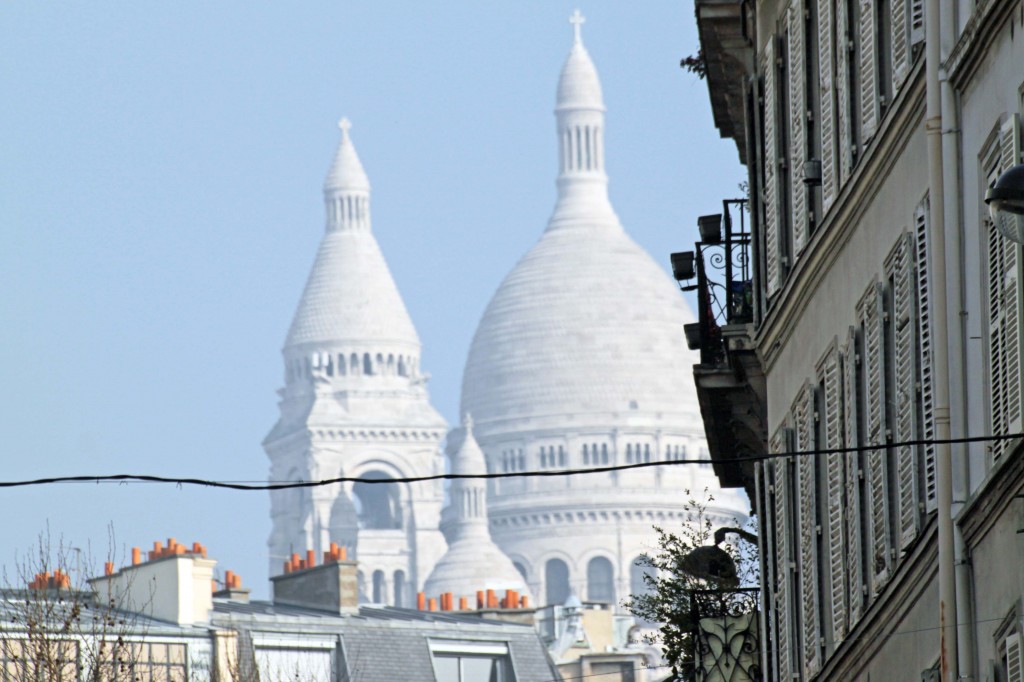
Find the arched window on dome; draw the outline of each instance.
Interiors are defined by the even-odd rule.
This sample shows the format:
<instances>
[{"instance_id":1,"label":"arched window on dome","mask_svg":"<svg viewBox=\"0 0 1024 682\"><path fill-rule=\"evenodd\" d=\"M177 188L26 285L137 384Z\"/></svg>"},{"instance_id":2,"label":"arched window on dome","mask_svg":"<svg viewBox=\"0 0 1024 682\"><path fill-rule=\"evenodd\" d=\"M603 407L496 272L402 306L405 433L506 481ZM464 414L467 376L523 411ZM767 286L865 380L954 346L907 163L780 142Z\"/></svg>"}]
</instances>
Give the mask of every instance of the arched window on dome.
<instances>
[{"instance_id":1,"label":"arched window on dome","mask_svg":"<svg viewBox=\"0 0 1024 682\"><path fill-rule=\"evenodd\" d=\"M369 353L364 353L363 358L363 375L370 376L374 374L373 366L371 357Z\"/></svg>"},{"instance_id":2,"label":"arched window on dome","mask_svg":"<svg viewBox=\"0 0 1024 682\"><path fill-rule=\"evenodd\" d=\"M558 445L558 466L562 467L566 467L567 463L565 447L562 445Z\"/></svg>"},{"instance_id":3,"label":"arched window on dome","mask_svg":"<svg viewBox=\"0 0 1024 682\"><path fill-rule=\"evenodd\" d=\"M353 502L355 506L360 528L369 529L402 529L402 520L400 504L400 492L396 484L367 483L360 480L353 485ZM371 471L362 475L363 479L386 480L392 478L381 471Z\"/></svg>"},{"instance_id":4,"label":"arched window on dome","mask_svg":"<svg viewBox=\"0 0 1024 682\"><path fill-rule=\"evenodd\" d=\"M590 560L587 566L587 600L594 602L613 603L615 599L614 580L614 569L610 560L605 557L598 556Z\"/></svg>"},{"instance_id":5,"label":"arched window on dome","mask_svg":"<svg viewBox=\"0 0 1024 682\"><path fill-rule=\"evenodd\" d=\"M630 464L633 460L633 451L632 444L627 444L626 449L626 462Z\"/></svg>"},{"instance_id":6,"label":"arched window on dome","mask_svg":"<svg viewBox=\"0 0 1024 682\"><path fill-rule=\"evenodd\" d=\"M333 377L335 373L334 368L333 355L326 355L326 373L328 377Z\"/></svg>"},{"instance_id":7,"label":"arched window on dome","mask_svg":"<svg viewBox=\"0 0 1024 682\"><path fill-rule=\"evenodd\" d=\"M654 592L653 586L649 585L645 577L649 576L653 579L656 575L656 571L653 567L643 564L641 556L637 556L630 564L630 594L636 596L643 596L651 594ZM637 618L637 623L648 623L647 621Z\"/></svg>"},{"instance_id":8,"label":"arched window on dome","mask_svg":"<svg viewBox=\"0 0 1024 682\"><path fill-rule=\"evenodd\" d=\"M395 359L393 354L389 354L387 358L387 375L392 377L395 373Z\"/></svg>"},{"instance_id":9,"label":"arched window on dome","mask_svg":"<svg viewBox=\"0 0 1024 682\"><path fill-rule=\"evenodd\" d=\"M601 444L601 463L605 465L609 464L609 460L608 449L607 444Z\"/></svg>"},{"instance_id":10,"label":"arched window on dome","mask_svg":"<svg viewBox=\"0 0 1024 682\"><path fill-rule=\"evenodd\" d=\"M522 448L519 448L518 451L517 463L519 471L526 471L525 456Z\"/></svg>"},{"instance_id":11,"label":"arched window on dome","mask_svg":"<svg viewBox=\"0 0 1024 682\"><path fill-rule=\"evenodd\" d=\"M337 372L339 376L345 376L347 372L346 371L346 362L344 353L339 353L337 357Z\"/></svg>"},{"instance_id":12,"label":"arched window on dome","mask_svg":"<svg viewBox=\"0 0 1024 682\"><path fill-rule=\"evenodd\" d=\"M403 357L399 355L397 366L397 370L398 376L404 377L407 376L406 365Z\"/></svg>"},{"instance_id":13,"label":"arched window on dome","mask_svg":"<svg viewBox=\"0 0 1024 682\"><path fill-rule=\"evenodd\" d=\"M405 607L405 573L401 570L395 570L393 578L393 605L396 607Z\"/></svg>"},{"instance_id":14,"label":"arched window on dome","mask_svg":"<svg viewBox=\"0 0 1024 682\"><path fill-rule=\"evenodd\" d=\"M559 559L549 559L545 565L545 589L546 605L563 605L570 595L569 578L569 570L567 564Z\"/></svg>"},{"instance_id":15,"label":"arched window on dome","mask_svg":"<svg viewBox=\"0 0 1024 682\"><path fill-rule=\"evenodd\" d=\"M647 463L651 462L651 450L649 444L644 444L644 462Z\"/></svg>"},{"instance_id":16,"label":"arched window on dome","mask_svg":"<svg viewBox=\"0 0 1024 682\"><path fill-rule=\"evenodd\" d=\"M350 368L352 376L360 376L360 362L359 357L356 353L352 353L350 357Z\"/></svg>"},{"instance_id":17,"label":"arched window on dome","mask_svg":"<svg viewBox=\"0 0 1024 682\"><path fill-rule=\"evenodd\" d=\"M582 448L583 465L590 465L590 457L588 445L584 444Z\"/></svg>"},{"instance_id":18,"label":"arched window on dome","mask_svg":"<svg viewBox=\"0 0 1024 682\"><path fill-rule=\"evenodd\" d=\"M526 583L528 580L528 573L526 567L521 563L517 561L514 561L513 564L516 569Z\"/></svg>"},{"instance_id":19,"label":"arched window on dome","mask_svg":"<svg viewBox=\"0 0 1024 682\"><path fill-rule=\"evenodd\" d=\"M372 599L373 603L380 604L385 601L385 578L383 570L376 570L373 574L372 579L373 583L372 590Z\"/></svg>"}]
</instances>

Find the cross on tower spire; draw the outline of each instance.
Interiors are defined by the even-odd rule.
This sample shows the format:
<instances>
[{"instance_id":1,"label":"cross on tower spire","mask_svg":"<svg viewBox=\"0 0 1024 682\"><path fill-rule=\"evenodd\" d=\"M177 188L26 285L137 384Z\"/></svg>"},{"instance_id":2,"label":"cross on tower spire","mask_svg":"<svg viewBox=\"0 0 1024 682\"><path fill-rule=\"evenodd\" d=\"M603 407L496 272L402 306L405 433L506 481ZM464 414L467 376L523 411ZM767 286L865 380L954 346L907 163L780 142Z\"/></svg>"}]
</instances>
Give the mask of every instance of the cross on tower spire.
<instances>
[{"instance_id":1,"label":"cross on tower spire","mask_svg":"<svg viewBox=\"0 0 1024 682\"><path fill-rule=\"evenodd\" d=\"M339 120L338 125L339 129L342 131L343 137L348 137L349 130L351 129L352 125L350 121L347 117L344 117Z\"/></svg>"},{"instance_id":2,"label":"cross on tower spire","mask_svg":"<svg viewBox=\"0 0 1024 682\"><path fill-rule=\"evenodd\" d=\"M577 43L581 42L581 26L586 20L577 7L569 19L569 23L573 24L574 36L574 41Z\"/></svg>"}]
</instances>

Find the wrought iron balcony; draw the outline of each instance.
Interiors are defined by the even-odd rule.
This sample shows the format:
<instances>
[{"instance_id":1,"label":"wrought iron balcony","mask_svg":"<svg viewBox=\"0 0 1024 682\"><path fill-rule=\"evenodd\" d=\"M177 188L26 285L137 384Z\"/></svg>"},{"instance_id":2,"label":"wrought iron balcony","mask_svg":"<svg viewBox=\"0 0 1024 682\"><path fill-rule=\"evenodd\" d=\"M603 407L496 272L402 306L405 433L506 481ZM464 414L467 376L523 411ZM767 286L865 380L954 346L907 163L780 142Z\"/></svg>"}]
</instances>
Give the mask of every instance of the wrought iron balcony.
<instances>
[{"instance_id":1,"label":"wrought iron balcony","mask_svg":"<svg viewBox=\"0 0 1024 682\"><path fill-rule=\"evenodd\" d=\"M748 228L747 199L728 199L723 201L723 213L703 216L698 219L701 240L695 243L695 251L672 254L673 275L681 282L696 279L695 283L682 286L684 291L696 291L698 300L698 322L687 326L686 333L688 344L692 349L700 348L702 365L718 365L727 363L728 348L723 338L722 327L729 325L744 325L753 322L754 312L752 261L750 252L751 236Z\"/></svg>"}]
</instances>

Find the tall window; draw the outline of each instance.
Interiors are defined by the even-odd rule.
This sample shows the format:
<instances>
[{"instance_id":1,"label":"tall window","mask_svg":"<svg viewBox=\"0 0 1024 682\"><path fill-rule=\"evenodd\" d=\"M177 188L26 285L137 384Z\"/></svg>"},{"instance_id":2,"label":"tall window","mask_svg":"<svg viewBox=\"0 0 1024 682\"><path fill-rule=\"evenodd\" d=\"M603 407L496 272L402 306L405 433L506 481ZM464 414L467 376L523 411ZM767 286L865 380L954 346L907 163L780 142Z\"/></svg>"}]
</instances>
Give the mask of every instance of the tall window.
<instances>
[{"instance_id":1,"label":"tall window","mask_svg":"<svg viewBox=\"0 0 1024 682\"><path fill-rule=\"evenodd\" d=\"M373 572L372 581L373 579L373 586L372 601L378 604L383 603L385 599L385 579L383 571L379 570Z\"/></svg>"},{"instance_id":2,"label":"tall window","mask_svg":"<svg viewBox=\"0 0 1024 682\"><path fill-rule=\"evenodd\" d=\"M368 529L401 529L402 523L399 488L394 484L368 483L361 481L354 484L353 491L353 502L355 506L360 527ZM364 479L386 480L392 478L381 471L370 471L363 475Z\"/></svg>"},{"instance_id":3,"label":"tall window","mask_svg":"<svg viewBox=\"0 0 1024 682\"><path fill-rule=\"evenodd\" d=\"M614 573L612 562L604 557L595 557L588 562L587 571L587 597L589 601L611 603L615 602Z\"/></svg>"},{"instance_id":4,"label":"tall window","mask_svg":"<svg viewBox=\"0 0 1024 682\"><path fill-rule=\"evenodd\" d=\"M545 566L545 592L547 605L563 605L570 595L569 578L569 569L565 562L559 559L550 559Z\"/></svg>"},{"instance_id":5,"label":"tall window","mask_svg":"<svg viewBox=\"0 0 1024 682\"><path fill-rule=\"evenodd\" d=\"M431 641L430 648L435 678L439 682L514 682L516 678L507 645L503 643L442 641Z\"/></svg>"},{"instance_id":6,"label":"tall window","mask_svg":"<svg viewBox=\"0 0 1024 682\"><path fill-rule=\"evenodd\" d=\"M394 572L393 585L393 593L394 591L393 605L397 607L401 607L405 606L404 594L405 590L405 575L403 571L399 570Z\"/></svg>"}]
</instances>

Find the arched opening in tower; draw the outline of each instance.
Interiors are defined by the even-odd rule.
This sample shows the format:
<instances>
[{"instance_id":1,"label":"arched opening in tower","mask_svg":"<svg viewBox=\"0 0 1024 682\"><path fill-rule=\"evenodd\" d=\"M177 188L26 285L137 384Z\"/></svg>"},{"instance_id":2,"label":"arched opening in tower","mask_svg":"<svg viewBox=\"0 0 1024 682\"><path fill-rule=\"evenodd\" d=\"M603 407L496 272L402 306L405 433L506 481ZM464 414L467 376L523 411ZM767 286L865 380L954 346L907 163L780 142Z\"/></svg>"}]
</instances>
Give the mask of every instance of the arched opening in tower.
<instances>
[{"instance_id":1,"label":"arched opening in tower","mask_svg":"<svg viewBox=\"0 0 1024 682\"><path fill-rule=\"evenodd\" d=\"M353 500L360 529L402 529L402 522L400 499L400 492L397 485L392 483L372 483L360 481L353 485ZM371 471L361 475L362 479L391 480L390 476L380 471Z\"/></svg>"},{"instance_id":2,"label":"arched opening in tower","mask_svg":"<svg viewBox=\"0 0 1024 682\"><path fill-rule=\"evenodd\" d=\"M587 571L587 597L588 601L611 603L615 602L614 587L614 570L611 561L605 557L595 557L588 562Z\"/></svg>"},{"instance_id":3,"label":"arched opening in tower","mask_svg":"<svg viewBox=\"0 0 1024 682\"><path fill-rule=\"evenodd\" d=\"M549 559L545 566L545 592L547 605L563 605L570 595L569 572L567 564L559 559Z\"/></svg>"}]
</instances>

